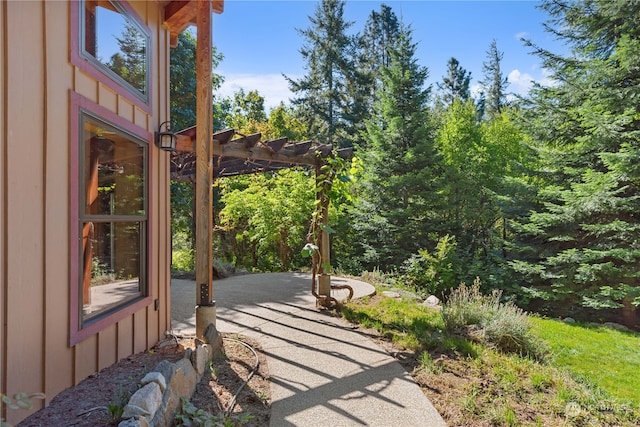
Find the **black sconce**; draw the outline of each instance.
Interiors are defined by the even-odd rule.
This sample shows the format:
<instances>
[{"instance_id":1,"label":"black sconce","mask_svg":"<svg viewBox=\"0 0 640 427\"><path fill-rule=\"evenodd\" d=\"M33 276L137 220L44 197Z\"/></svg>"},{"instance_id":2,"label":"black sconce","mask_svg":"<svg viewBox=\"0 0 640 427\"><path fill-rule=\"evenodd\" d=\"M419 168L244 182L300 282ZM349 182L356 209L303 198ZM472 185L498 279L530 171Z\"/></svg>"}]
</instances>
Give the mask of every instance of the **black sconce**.
<instances>
[{"instance_id":1,"label":"black sconce","mask_svg":"<svg viewBox=\"0 0 640 427\"><path fill-rule=\"evenodd\" d=\"M155 134L156 145L162 150L171 152L176 150L177 137L175 133L170 129L170 121L166 121L161 123L158 130ZM165 131L161 131L163 126L165 126Z\"/></svg>"}]
</instances>

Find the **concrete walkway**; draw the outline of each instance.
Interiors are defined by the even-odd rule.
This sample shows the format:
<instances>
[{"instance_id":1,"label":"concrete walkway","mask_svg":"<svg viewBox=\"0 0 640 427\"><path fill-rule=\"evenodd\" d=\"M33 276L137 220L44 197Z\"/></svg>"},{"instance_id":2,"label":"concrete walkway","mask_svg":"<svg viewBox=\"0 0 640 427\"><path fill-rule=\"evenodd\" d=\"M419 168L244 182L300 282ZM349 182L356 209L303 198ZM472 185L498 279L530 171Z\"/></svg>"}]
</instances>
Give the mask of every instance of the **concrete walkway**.
<instances>
[{"instance_id":1,"label":"concrete walkway","mask_svg":"<svg viewBox=\"0 0 640 427\"><path fill-rule=\"evenodd\" d=\"M254 338L260 343L267 357L270 374L272 398L271 427L299 426L381 426L447 426L439 414L401 365L365 335L359 332L342 319L333 317L315 308L315 299L310 292L311 275L298 273L247 274L215 281L213 294L217 307L217 328L222 332L237 333ZM173 279L172 284L172 327L176 334L195 335L195 282ZM334 277L332 284L348 284L354 288L354 298L372 294L375 289L364 282ZM340 299L346 296L346 291L338 291L334 296Z\"/></svg>"}]
</instances>

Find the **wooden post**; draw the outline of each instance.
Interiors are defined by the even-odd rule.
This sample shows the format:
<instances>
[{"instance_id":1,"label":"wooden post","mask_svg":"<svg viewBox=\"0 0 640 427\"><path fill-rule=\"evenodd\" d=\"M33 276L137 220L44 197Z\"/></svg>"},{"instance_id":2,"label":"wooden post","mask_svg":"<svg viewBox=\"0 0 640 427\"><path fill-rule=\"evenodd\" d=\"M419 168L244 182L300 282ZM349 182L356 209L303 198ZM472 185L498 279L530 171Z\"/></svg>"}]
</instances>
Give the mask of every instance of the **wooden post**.
<instances>
[{"instance_id":1,"label":"wooden post","mask_svg":"<svg viewBox=\"0 0 640 427\"><path fill-rule=\"evenodd\" d=\"M329 235L324 226L320 229L320 238L318 243L320 255L320 265L318 271L318 288L317 292L319 295L329 297L331 294L331 289L330 272L325 270L324 265L330 264L330 244ZM324 194L322 190L317 192L316 196L320 203L321 221L323 225L328 226L329 203L327 199L328 195ZM318 178L321 174L321 162L316 162L316 182L320 181Z\"/></svg>"},{"instance_id":2,"label":"wooden post","mask_svg":"<svg viewBox=\"0 0 640 427\"><path fill-rule=\"evenodd\" d=\"M196 336L201 338L204 330L210 322L215 324L215 304L213 300L212 277L212 173L213 167L212 163L211 142L213 126L212 119L212 10L210 1L196 1L197 44L196 53L196 166L195 196L196 202L196 238Z\"/></svg>"}]
</instances>

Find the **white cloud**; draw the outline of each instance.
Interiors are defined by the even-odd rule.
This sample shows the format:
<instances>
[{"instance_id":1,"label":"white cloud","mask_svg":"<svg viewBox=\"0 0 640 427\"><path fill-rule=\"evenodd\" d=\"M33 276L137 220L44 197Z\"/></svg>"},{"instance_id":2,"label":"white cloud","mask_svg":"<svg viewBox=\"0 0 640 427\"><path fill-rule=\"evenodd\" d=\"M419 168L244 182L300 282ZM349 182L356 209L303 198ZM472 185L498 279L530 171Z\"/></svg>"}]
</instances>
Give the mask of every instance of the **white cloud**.
<instances>
[{"instance_id":1,"label":"white cloud","mask_svg":"<svg viewBox=\"0 0 640 427\"><path fill-rule=\"evenodd\" d=\"M475 83L470 86L470 93L473 99L474 98L478 98L480 94L482 91L482 87L480 83Z\"/></svg>"},{"instance_id":2,"label":"white cloud","mask_svg":"<svg viewBox=\"0 0 640 427\"><path fill-rule=\"evenodd\" d=\"M520 32L514 35L514 36L516 40L520 40L524 38L526 38L525 39L529 37L529 33L525 32Z\"/></svg>"},{"instance_id":3,"label":"white cloud","mask_svg":"<svg viewBox=\"0 0 640 427\"><path fill-rule=\"evenodd\" d=\"M287 80L280 74L223 74L225 80L218 92L219 95L230 97L241 88L246 92L257 90L261 96L265 98L265 107L267 111L283 102L288 105L290 99L293 95L289 89ZM288 76L295 79L295 76Z\"/></svg>"},{"instance_id":4,"label":"white cloud","mask_svg":"<svg viewBox=\"0 0 640 427\"><path fill-rule=\"evenodd\" d=\"M509 73L507 78L509 83L509 89L514 93L518 95L526 95L532 87L534 79L530 74L521 72L516 68Z\"/></svg>"}]
</instances>

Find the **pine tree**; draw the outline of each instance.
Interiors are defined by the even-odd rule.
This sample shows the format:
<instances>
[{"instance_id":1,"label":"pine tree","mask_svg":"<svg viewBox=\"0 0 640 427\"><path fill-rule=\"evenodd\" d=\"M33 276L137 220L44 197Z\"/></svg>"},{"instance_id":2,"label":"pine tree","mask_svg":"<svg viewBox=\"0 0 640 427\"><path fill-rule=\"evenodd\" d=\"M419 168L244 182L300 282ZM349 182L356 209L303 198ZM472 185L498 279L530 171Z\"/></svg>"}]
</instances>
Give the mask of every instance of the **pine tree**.
<instances>
[{"instance_id":1,"label":"pine tree","mask_svg":"<svg viewBox=\"0 0 640 427\"><path fill-rule=\"evenodd\" d=\"M508 82L507 78L503 76L501 69L501 62L503 58L503 53L498 50L496 41L494 38L487 53L487 59L483 64L483 79L481 82L482 90L484 94L484 100L483 109L487 118L491 118L499 114L502 110L506 103L506 91L508 86Z\"/></svg>"},{"instance_id":2,"label":"pine tree","mask_svg":"<svg viewBox=\"0 0 640 427\"><path fill-rule=\"evenodd\" d=\"M355 54L355 44L353 38L346 33L353 23L345 21L344 16L345 0L323 0L317 6L314 16L310 17L311 25L308 29L298 31L306 40L300 52L306 64L307 75L297 81L285 76L288 80L290 89L295 95L291 102L297 107L302 119L307 124L309 137L322 142L339 146L352 145L355 136L352 131L353 123L351 109L352 109L350 92L356 68L352 59Z\"/></svg>"},{"instance_id":3,"label":"pine tree","mask_svg":"<svg viewBox=\"0 0 640 427\"><path fill-rule=\"evenodd\" d=\"M453 57L449 59L447 66L447 75L443 76L443 82L437 84L441 92L441 98L445 106L452 104L456 99L464 102L470 99L470 89L471 73L460 66L459 61Z\"/></svg>"},{"instance_id":4,"label":"pine tree","mask_svg":"<svg viewBox=\"0 0 640 427\"><path fill-rule=\"evenodd\" d=\"M411 40L412 36L410 28L403 27L396 44L390 50L390 65L382 69L382 89L375 104L373 116L367 123L367 132L365 136L369 149L364 155L364 164L366 179L363 183L362 196L357 207L354 223L358 236L363 263L366 268L379 267L385 269L395 268L421 248L431 248L430 223L435 198L434 179L436 161L428 107L431 87L424 88L429 71L418 64L415 56L416 46Z\"/></svg>"},{"instance_id":5,"label":"pine tree","mask_svg":"<svg viewBox=\"0 0 640 427\"><path fill-rule=\"evenodd\" d=\"M195 125L196 107L196 69L195 65L196 45L196 40L193 34L188 31L184 31L178 35L178 43L176 47L171 49L170 56L170 107L172 127L177 131ZM222 129L223 125L219 119L223 116L219 101L215 96L214 115L214 129ZM212 54L212 63L213 69L217 68L223 57L214 46ZM220 88L224 80L221 75L214 73L212 77L214 93Z\"/></svg>"},{"instance_id":6,"label":"pine tree","mask_svg":"<svg viewBox=\"0 0 640 427\"><path fill-rule=\"evenodd\" d=\"M539 195L540 206L527 223L522 225L523 243L528 243L528 256L512 263L528 284L524 289L531 296L550 301L556 308L585 313L585 309L622 309L625 324L637 327L637 308L640 303L640 154L640 73L640 3L592 0L583 2L545 1L543 7L552 17L547 27L571 46L571 54L565 58L528 43L543 60L543 65L552 71L556 86L534 88L528 125L539 145L544 167L538 174L546 179Z\"/></svg>"},{"instance_id":7,"label":"pine tree","mask_svg":"<svg viewBox=\"0 0 640 427\"><path fill-rule=\"evenodd\" d=\"M374 10L370 14L365 25L364 31L358 40L359 51L358 64L362 76L364 80L362 87L366 101L367 110L370 111L376 99L376 93L382 89L382 69L390 66L391 58L390 50L398 40L401 28L397 17L390 7L382 3L379 12Z\"/></svg>"},{"instance_id":8,"label":"pine tree","mask_svg":"<svg viewBox=\"0 0 640 427\"><path fill-rule=\"evenodd\" d=\"M121 51L113 54L107 66L135 88L145 95L148 91L147 84L146 66L147 64L146 39L143 33L134 25L127 22L120 37L115 37Z\"/></svg>"}]
</instances>

